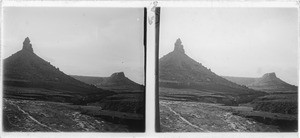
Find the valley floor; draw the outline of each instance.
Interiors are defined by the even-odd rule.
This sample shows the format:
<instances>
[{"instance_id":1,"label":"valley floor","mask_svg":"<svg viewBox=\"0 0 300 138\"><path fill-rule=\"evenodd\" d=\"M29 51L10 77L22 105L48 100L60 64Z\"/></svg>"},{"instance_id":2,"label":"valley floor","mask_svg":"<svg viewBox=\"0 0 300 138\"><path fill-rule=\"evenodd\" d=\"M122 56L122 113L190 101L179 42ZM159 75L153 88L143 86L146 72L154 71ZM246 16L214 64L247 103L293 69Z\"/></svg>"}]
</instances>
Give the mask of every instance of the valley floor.
<instances>
[{"instance_id":1,"label":"valley floor","mask_svg":"<svg viewBox=\"0 0 300 138\"><path fill-rule=\"evenodd\" d=\"M124 125L111 123L104 120L100 118L86 115L80 113L80 107L78 106L70 105L66 103L49 102L43 101L21 100L10 99L4 98L3 118L4 127L4 131L13 132L28 132L39 131L46 132L44 131L59 132L61 131L66 132L113 132L127 132L129 131L128 127Z\"/></svg>"},{"instance_id":2,"label":"valley floor","mask_svg":"<svg viewBox=\"0 0 300 138\"><path fill-rule=\"evenodd\" d=\"M205 103L194 102L182 101L160 100L160 115L161 131L164 132L279 132L278 127L264 124L251 119L246 118L241 116L235 115L231 112L221 107L221 105Z\"/></svg>"}]
</instances>

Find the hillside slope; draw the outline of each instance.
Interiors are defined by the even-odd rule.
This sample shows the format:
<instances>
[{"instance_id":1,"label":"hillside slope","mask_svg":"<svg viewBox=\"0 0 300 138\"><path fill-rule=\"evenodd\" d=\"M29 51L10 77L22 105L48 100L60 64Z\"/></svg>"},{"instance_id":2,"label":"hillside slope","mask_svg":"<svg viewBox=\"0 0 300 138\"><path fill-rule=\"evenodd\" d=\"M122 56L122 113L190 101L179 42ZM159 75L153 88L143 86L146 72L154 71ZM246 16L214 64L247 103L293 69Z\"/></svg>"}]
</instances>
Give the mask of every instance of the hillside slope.
<instances>
[{"instance_id":1,"label":"hillside slope","mask_svg":"<svg viewBox=\"0 0 300 138\"><path fill-rule=\"evenodd\" d=\"M4 60L4 84L5 88L9 86L16 87L35 88L39 88L57 91L65 91L62 93L69 93L80 94L77 96L86 96L96 94L99 96L104 96L113 94L113 92L105 90L100 89L94 86L84 83L73 78L67 75L52 65L48 62L44 60L34 53L32 46L28 37L27 37L23 43L23 48L19 51ZM12 92L5 91L7 95L12 95ZM19 93L20 96L23 93Z\"/></svg>"},{"instance_id":2,"label":"hillside slope","mask_svg":"<svg viewBox=\"0 0 300 138\"><path fill-rule=\"evenodd\" d=\"M255 91L227 80L219 76L213 72L209 69L205 67L185 54L181 40L177 39L174 50L161 58L159 61L159 79L160 87L165 87L181 89L194 89L206 91L213 91L219 94L228 96L229 95L234 96L238 100L245 97L240 95L249 95L247 97L255 97L260 96L266 94L263 92Z\"/></svg>"},{"instance_id":3,"label":"hillside slope","mask_svg":"<svg viewBox=\"0 0 300 138\"><path fill-rule=\"evenodd\" d=\"M136 83L125 76L124 72L116 72L118 73L114 73L109 77L98 77L84 76L80 76L72 75L72 77L80 81L84 82L88 84L92 84L100 88L105 89L119 91L138 91L140 92L144 90L144 86Z\"/></svg>"},{"instance_id":4,"label":"hillside slope","mask_svg":"<svg viewBox=\"0 0 300 138\"><path fill-rule=\"evenodd\" d=\"M242 85L244 85L252 89L264 91L269 92L296 92L298 88L298 87L287 83L282 80L276 76L277 75L273 72L274 73L267 73L262 76L263 77L257 78L238 77L236 77L222 76L226 79L235 83Z\"/></svg>"}]
</instances>

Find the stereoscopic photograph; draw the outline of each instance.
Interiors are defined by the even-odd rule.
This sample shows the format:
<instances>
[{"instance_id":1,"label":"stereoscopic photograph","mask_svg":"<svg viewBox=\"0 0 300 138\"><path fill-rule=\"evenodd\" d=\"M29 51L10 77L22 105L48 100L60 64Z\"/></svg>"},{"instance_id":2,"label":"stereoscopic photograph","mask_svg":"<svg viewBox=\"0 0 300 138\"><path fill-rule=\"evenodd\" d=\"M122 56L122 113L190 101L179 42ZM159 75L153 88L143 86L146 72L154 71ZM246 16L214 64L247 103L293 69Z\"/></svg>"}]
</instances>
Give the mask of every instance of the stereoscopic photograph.
<instances>
[{"instance_id":1,"label":"stereoscopic photograph","mask_svg":"<svg viewBox=\"0 0 300 138\"><path fill-rule=\"evenodd\" d=\"M3 67L3 132L10 132L127 132L145 132L145 62L144 23L145 11L143 7L28 7L3 7L3 45L2 49Z\"/></svg>"},{"instance_id":2,"label":"stereoscopic photograph","mask_svg":"<svg viewBox=\"0 0 300 138\"><path fill-rule=\"evenodd\" d=\"M201 7L161 7L156 10L157 18L156 35L160 35L157 40L158 45L158 61L157 65L159 77L157 78L158 84L158 103L156 115L157 131L162 132L298 132L298 46L298 8L280 7Z\"/></svg>"}]
</instances>

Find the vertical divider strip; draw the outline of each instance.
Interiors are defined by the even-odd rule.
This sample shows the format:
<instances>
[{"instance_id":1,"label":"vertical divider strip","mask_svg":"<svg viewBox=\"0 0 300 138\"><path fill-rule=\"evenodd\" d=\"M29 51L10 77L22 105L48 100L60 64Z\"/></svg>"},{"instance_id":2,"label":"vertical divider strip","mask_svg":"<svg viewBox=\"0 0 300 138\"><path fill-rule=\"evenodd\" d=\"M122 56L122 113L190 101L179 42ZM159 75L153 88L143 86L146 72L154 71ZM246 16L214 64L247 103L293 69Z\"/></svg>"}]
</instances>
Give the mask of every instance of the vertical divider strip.
<instances>
[{"instance_id":1,"label":"vertical divider strip","mask_svg":"<svg viewBox=\"0 0 300 138\"><path fill-rule=\"evenodd\" d=\"M160 7L156 7L155 12L155 120L156 132L160 132L160 118L159 101L159 40L160 22Z\"/></svg>"}]
</instances>

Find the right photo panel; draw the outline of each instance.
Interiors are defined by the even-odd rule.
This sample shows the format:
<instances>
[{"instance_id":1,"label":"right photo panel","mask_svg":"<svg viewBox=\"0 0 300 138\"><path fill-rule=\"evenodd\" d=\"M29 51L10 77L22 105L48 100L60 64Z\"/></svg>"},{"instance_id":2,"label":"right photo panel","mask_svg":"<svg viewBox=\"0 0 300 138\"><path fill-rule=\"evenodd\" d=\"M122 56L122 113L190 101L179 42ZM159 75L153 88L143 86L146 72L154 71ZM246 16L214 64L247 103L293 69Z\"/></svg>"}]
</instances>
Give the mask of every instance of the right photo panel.
<instances>
[{"instance_id":1,"label":"right photo panel","mask_svg":"<svg viewBox=\"0 0 300 138\"><path fill-rule=\"evenodd\" d=\"M188 7L164 7L156 9L157 17L156 31L157 57L157 68L158 72L156 98L156 131L161 132L298 132L298 33L298 8L286 7L219 7L215 8L199 7L192 8Z\"/></svg>"}]
</instances>

